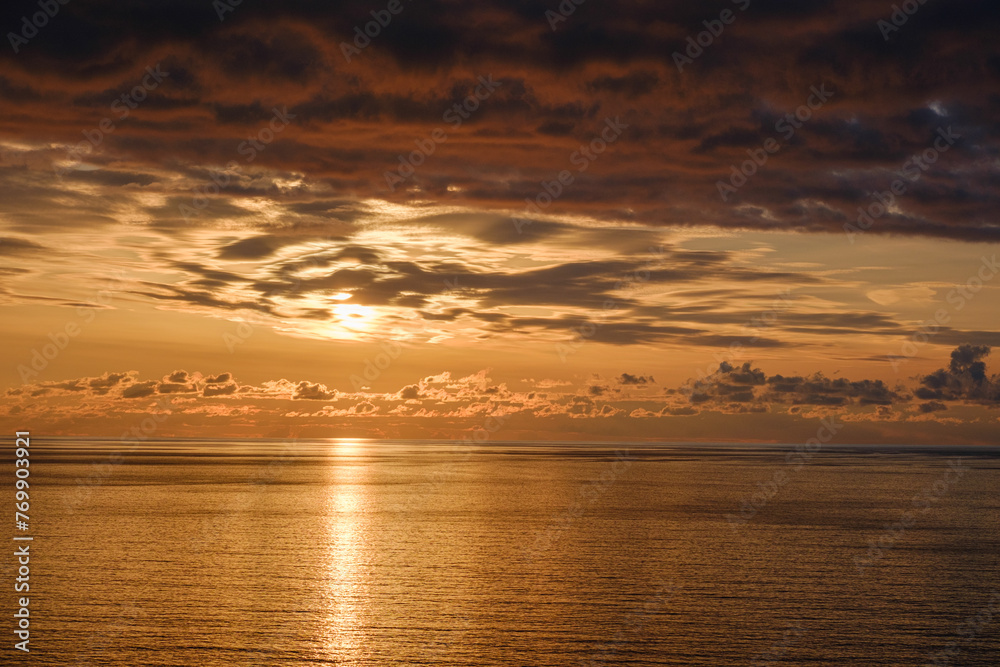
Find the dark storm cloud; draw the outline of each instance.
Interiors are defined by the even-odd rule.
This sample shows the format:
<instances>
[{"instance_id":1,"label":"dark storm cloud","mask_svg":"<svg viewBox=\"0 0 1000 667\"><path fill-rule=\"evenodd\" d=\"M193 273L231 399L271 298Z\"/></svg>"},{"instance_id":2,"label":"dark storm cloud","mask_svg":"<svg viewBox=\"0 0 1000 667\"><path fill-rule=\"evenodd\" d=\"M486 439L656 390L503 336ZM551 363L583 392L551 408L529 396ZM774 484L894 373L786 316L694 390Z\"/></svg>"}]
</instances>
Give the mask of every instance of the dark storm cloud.
<instances>
[{"instance_id":1,"label":"dark storm cloud","mask_svg":"<svg viewBox=\"0 0 1000 667\"><path fill-rule=\"evenodd\" d=\"M940 369L919 379L921 386L913 392L918 398L933 401L941 401L968 400L986 403L1000 403L1000 375L988 376L985 358L990 355L991 349L989 345L978 345L964 344L952 351L950 364L947 369Z\"/></svg>"},{"instance_id":2,"label":"dark storm cloud","mask_svg":"<svg viewBox=\"0 0 1000 667\"><path fill-rule=\"evenodd\" d=\"M632 220L649 226L707 224L724 227L838 232L891 186L905 162L929 149L940 127L961 137L898 196L898 208L878 219L868 234L910 234L973 241L1000 241L994 217L998 202L1000 60L992 48L1000 14L996 2L926 3L886 40L876 23L892 14L892 7L855 0L754 0L743 12L733 2L585 3L552 30L545 14L559 3L524 1L410 3L349 63L340 49L377 7L363 0L330 4L306 0L275 3L242 2L220 20L212 3L199 0L175 2L72 0L17 52L0 49L0 135L30 142L76 144L106 117L116 122L86 159L102 169L72 172L69 181L99 185L109 193L160 182L145 167L185 174L235 160L247 171L214 196L212 205L192 223L161 213L155 224L163 230L215 221L233 214L254 215L225 201L251 193L279 199L281 190L249 175L251 168L303 174L337 193L407 202L454 198L471 207L519 211L564 169L575 178L543 212ZM724 203L716 186L768 138L778 138L782 148ZM401 187L390 193L383 177L437 127L448 136ZM736 11L735 22L679 72L673 57L725 7ZM145 67L160 63L170 74L127 118L119 119L109 105L140 82ZM236 149L265 126L276 106L297 116L249 165ZM599 134L606 118L621 118L624 134L581 172L569 159ZM474 91L478 77L490 75L503 84L457 127L444 120L445 111ZM790 137L784 138L774 124L806 102L812 87L825 85L834 95ZM38 5L26 0L0 9L0 28L12 32ZM100 208L76 194L59 199L63 207L80 200L79 225L105 223ZM10 205L18 229L32 228L30 192ZM486 242L524 243L496 225L478 231ZM231 258L267 249L250 244L226 249ZM559 233L538 224L531 235Z\"/></svg>"},{"instance_id":3,"label":"dark storm cloud","mask_svg":"<svg viewBox=\"0 0 1000 667\"><path fill-rule=\"evenodd\" d=\"M693 382L689 394L690 402L698 405L710 403L748 403L829 406L889 406L910 401L912 397L903 387L892 388L880 380L863 380L853 381L843 378L830 378L821 373L816 373L809 376L786 376L779 374L768 376L761 369L753 367L752 361L737 367L723 361L716 372L709 377Z\"/></svg>"},{"instance_id":4,"label":"dark storm cloud","mask_svg":"<svg viewBox=\"0 0 1000 667\"><path fill-rule=\"evenodd\" d=\"M586 83L586 89L591 93L598 93L607 91L617 93L623 93L630 98L638 97L652 92L660 80L657 72L646 70L641 70L617 77L613 76L604 76L596 78Z\"/></svg>"},{"instance_id":5,"label":"dark storm cloud","mask_svg":"<svg viewBox=\"0 0 1000 667\"><path fill-rule=\"evenodd\" d=\"M880 380L870 380L852 381L842 378L831 379L819 373L808 377L786 377L778 375L767 378L767 392L764 399L780 402L799 404L832 405L844 404L855 401L862 405L888 405L905 399L906 395L897 392Z\"/></svg>"}]
</instances>

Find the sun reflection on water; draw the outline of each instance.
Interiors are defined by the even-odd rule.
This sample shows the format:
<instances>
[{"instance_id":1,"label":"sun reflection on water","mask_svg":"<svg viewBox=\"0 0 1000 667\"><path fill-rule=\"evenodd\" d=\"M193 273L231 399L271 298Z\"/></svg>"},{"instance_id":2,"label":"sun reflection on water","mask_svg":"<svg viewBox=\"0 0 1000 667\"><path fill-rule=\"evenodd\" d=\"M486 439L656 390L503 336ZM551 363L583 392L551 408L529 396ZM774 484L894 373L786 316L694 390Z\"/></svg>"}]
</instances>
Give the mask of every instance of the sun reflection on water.
<instances>
[{"instance_id":1,"label":"sun reflection on water","mask_svg":"<svg viewBox=\"0 0 1000 667\"><path fill-rule=\"evenodd\" d=\"M322 640L331 660L353 664L360 660L365 649L366 625L365 604L370 598L370 554L367 542L367 499L363 493L365 479L367 475L366 466L352 464L349 459L363 448L363 442L356 440L334 440L332 445L327 492L325 532L326 551L325 564L325 593L327 618L324 628Z\"/></svg>"}]
</instances>

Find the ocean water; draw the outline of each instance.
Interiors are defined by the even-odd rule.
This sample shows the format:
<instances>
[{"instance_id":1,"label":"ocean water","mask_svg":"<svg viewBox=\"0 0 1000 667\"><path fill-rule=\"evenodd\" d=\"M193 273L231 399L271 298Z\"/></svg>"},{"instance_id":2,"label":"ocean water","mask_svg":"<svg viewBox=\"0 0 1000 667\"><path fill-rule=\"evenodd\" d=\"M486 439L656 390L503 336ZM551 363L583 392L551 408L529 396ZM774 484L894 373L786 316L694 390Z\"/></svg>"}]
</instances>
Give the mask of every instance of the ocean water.
<instances>
[{"instance_id":1,"label":"ocean water","mask_svg":"<svg viewBox=\"0 0 1000 667\"><path fill-rule=\"evenodd\" d=\"M170 666L259 665L1000 665L1000 448L828 447L812 453L789 447L487 443L474 448L433 442L306 441L169 441L144 443L141 452L121 452L119 442L32 439L31 654L13 651L14 593L7 593L2 664ZM15 565L8 555L1 563L8 592ZM3 464L5 497L11 498L12 464Z\"/></svg>"}]
</instances>

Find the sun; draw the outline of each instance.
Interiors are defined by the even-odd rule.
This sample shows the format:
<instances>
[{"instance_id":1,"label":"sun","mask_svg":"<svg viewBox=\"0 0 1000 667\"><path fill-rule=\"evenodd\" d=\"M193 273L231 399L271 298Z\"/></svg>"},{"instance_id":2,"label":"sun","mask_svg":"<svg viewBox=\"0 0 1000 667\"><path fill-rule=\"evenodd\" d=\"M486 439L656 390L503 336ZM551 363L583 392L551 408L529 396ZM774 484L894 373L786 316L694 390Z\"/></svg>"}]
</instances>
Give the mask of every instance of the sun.
<instances>
[{"instance_id":1,"label":"sun","mask_svg":"<svg viewBox=\"0 0 1000 667\"><path fill-rule=\"evenodd\" d=\"M374 328L377 312L376 308L354 304L337 304L332 307L331 311L335 319L334 326L353 332L361 333L370 331Z\"/></svg>"}]
</instances>

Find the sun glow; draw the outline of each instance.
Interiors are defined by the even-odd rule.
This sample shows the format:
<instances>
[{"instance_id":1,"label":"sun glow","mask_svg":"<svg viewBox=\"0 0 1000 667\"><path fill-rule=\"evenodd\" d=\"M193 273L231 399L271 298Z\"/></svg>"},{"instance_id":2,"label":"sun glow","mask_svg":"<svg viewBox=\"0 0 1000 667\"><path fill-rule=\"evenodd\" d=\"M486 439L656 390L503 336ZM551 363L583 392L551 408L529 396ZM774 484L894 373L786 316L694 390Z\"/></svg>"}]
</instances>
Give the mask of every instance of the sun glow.
<instances>
[{"instance_id":1,"label":"sun glow","mask_svg":"<svg viewBox=\"0 0 1000 667\"><path fill-rule=\"evenodd\" d=\"M337 321L335 326L342 327L350 331L361 332L365 332L370 331L373 327L377 310L371 307L354 304L339 304L332 307L332 312Z\"/></svg>"},{"instance_id":2,"label":"sun glow","mask_svg":"<svg viewBox=\"0 0 1000 667\"><path fill-rule=\"evenodd\" d=\"M333 448L332 453L339 457L342 456L350 456L360 453L364 448L364 442L356 439L336 439L332 441Z\"/></svg>"}]
</instances>

